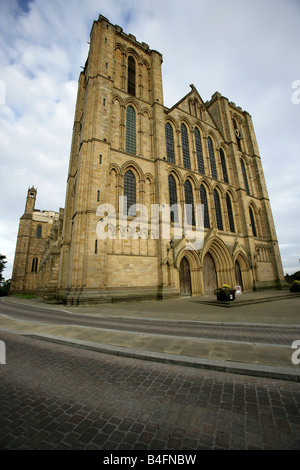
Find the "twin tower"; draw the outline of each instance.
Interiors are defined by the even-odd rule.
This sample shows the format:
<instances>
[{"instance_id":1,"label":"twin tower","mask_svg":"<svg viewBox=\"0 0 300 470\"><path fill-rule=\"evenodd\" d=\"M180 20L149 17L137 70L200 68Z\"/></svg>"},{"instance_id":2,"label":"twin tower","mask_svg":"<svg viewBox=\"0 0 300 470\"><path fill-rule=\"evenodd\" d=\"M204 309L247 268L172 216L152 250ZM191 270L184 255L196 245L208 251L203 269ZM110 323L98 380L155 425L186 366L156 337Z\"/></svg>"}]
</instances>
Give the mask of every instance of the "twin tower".
<instances>
[{"instance_id":1,"label":"twin tower","mask_svg":"<svg viewBox=\"0 0 300 470\"><path fill-rule=\"evenodd\" d=\"M207 102L203 101L194 85L190 85L190 92L171 108L164 107L161 67L162 55L101 16L92 26L89 55L79 80L68 175L65 208L58 212L35 210L36 188L29 188L25 212L20 221L11 290L15 292L36 292L43 297L59 299L71 305L107 302L138 298L160 298L208 294L224 283L246 290L282 287L284 279L277 239L259 152L250 115L217 92ZM199 206L202 214L203 244L192 247L183 229L182 236L175 235L189 215L190 228L195 230ZM161 212L155 214L155 235L153 231L153 207L171 207L169 238L162 236L164 223Z\"/></svg>"}]
</instances>

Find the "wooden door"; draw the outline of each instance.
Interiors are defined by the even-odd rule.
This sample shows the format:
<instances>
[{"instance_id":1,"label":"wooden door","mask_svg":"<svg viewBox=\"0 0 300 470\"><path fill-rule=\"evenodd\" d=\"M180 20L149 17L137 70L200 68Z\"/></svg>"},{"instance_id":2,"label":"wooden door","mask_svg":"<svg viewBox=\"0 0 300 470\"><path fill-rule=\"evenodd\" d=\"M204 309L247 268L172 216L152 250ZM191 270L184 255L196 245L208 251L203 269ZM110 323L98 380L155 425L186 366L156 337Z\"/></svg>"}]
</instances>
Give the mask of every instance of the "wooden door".
<instances>
[{"instance_id":1,"label":"wooden door","mask_svg":"<svg viewBox=\"0 0 300 470\"><path fill-rule=\"evenodd\" d=\"M235 273L236 285L240 286L241 288L242 291L243 289L243 284L241 270L238 261L235 261Z\"/></svg>"},{"instance_id":2,"label":"wooden door","mask_svg":"<svg viewBox=\"0 0 300 470\"><path fill-rule=\"evenodd\" d=\"M189 265L188 261L185 257L181 260L180 267L180 295L183 296L191 296L192 291L191 286L191 279Z\"/></svg>"},{"instance_id":3,"label":"wooden door","mask_svg":"<svg viewBox=\"0 0 300 470\"><path fill-rule=\"evenodd\" d=\"M211 253L206 253L206 254L203 261L203 270L204 286L204 290L206 294L210 294L211 293L218 287L217 284L217 275L213 258L210 254Z\"/></svg>"}]
</instances>

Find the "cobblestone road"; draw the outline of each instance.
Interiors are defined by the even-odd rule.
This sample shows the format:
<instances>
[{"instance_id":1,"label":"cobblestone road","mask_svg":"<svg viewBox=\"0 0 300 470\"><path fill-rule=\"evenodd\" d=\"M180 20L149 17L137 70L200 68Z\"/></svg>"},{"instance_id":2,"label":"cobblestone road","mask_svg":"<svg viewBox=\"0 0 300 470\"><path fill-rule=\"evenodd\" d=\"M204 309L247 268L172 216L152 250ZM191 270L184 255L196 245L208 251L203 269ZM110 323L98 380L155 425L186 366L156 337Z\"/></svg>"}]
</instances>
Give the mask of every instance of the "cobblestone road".
<instances>
[{"instance_id":1,"label":"cobblestone road","mask_svg":"<svg viewBox=\"0 0 300 470\"><path fill-rule=\"evenodd\" d=\"M123 358L50 343L0 331L0 339L6 343L6 364L0 366L1 449L74 449L139 450L254 449L300 449L300 384L293 382L265 379Z\"/></svg>"}]
</instances>

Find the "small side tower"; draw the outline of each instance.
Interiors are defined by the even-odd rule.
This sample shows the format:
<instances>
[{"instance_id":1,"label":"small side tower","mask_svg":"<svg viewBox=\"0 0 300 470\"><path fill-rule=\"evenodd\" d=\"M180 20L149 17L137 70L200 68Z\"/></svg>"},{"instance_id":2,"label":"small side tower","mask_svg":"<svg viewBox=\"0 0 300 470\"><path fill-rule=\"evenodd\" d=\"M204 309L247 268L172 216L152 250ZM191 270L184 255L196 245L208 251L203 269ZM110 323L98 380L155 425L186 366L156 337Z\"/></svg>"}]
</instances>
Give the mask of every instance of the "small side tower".
<instances>
[{"instance_id":1,"label":"small side tower","mask_svg":"<svg viewBox=\"0 0 300 470\"><path fill-rule=\"evenodd\" d=\"M27 199L26 201L25 210L25 214L32 214L34 210L35 206L36 199L37 193L37 189L32 186L32 187L28 189Z\"/></svg>"},{"instance_id":2,"label":"small side tower","mask_svg":"<svg viewBox=\"0 0 300 470\"><path fill-rule=\"evenodd\" d=\"M58 219L59 214L52 211L40 211L35 208L37 189L33 186L28 188L24 213L20 219L18 235L17 239L15 257L11 285L11 293L36 293L39 285L39 268L44 254L45 246L53 226L53 222Z\"/></svg>"},{"instance_id":3,"label":"small side tower","mask_svg":"<svg viewBox=\"0 0 300 470\"><path fill-rule=\"evenodd\" d=\"M21 293L25 291L26 287L25 283L28 259L32 221L32 217L35 207L37 193L37 189L33 186L28 190L24 213L20 219L18 235L17 239L14 263L11 284L11 293Z\"/></svg>"}]
</instances>

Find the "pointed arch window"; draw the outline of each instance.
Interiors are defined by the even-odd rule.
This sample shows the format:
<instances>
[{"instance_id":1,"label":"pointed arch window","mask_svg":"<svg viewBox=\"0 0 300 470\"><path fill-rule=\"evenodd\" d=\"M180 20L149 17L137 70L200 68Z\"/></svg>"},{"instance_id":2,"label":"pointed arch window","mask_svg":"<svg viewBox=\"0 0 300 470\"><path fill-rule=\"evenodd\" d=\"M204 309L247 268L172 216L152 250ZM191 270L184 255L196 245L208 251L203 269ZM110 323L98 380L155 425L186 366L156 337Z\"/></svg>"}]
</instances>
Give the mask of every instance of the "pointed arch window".
<instances>
[{"instance_id":1,"label":"pointed arch window","mask_svg":"<svg viewBox=\"0 0 300 470\"><path fill-rule=\"evenodd\" d=\"M214 200L216 217L217 225L218 230L223 230L223 223L222 219L221 206L219 194L217 190L215 188L214 193Z\"/></svg>"},{"instance_id":2,"label":"pointed arch window","mask_svg":"<svg viewBox=\"0 0 300 470\"><path fill-rule=\"evenodd\" d=\"M124 178L124 214L128 214L129 209L131 206L136 204L136 181L135 176L131 170L129 170L125 173ZM136 215L132 213L131 215Z\"/></svg>"},{"instance_id":3,"label":"pointed arch window","mask_svg":"<svg viewBox=\"0 0 300 470\"><path fill-rule=\"evenodd\" d=\"M170 123L166 123L165 128L166 148L167 157L167 161L171 163L175 163L175 159L174 142L173 129Z\"/></svg>"},{"instance_id":4,"label":"pointed arch window","mask_svg":"<svg viewBox=\"0 0 300 470\"><path fill-rule=\"evenodd\" d=\"M251 207L250 205L249 207L249 212L251 224L253 236L256 237L257 237L257 232L256 227L255 220L252 208Z\"/></svg>"},{"instance_id":5,"label":"pointed arch window","mask_svg":"<svg viewBox=\"0 0 300 470\"><path fill-rule=\"evenodd\" d=\"M192 186L189 180L186 180L185 185L184 183L185 200L186 220L188 225L195 225L195 215L194 206L193 193Z\"/></svg>"},{"instance_id":6,"label":"pointed arch window","mask_svg":"<svg viewBox=\"0 0 300 470\"><path fill-rule=\"evenodd\" d=\"M210 137L208 137L207 141L208 145L209 159L210 159L211 173L213 178L217 179L217 171L215 157L213 145L212 141Z\"/></svg>"},{"instance_id":7,"label":"pointed arch window","mask_svg":"<svg viewBox=\"0 0 300 470\"><path fill-rule=\"evenodd\" d=\"M136 153L136 114L134 109L131 105L127 107L126 114L126 152L134 154Z\"/></svg>"},{"instance_id":8,"label":"pointed arch window","mask_svg":"<svg viewBox=\"0 0 300 470\"><path fill-rule=\"evenodd\" d=\"M204 164L202 146L201 137L199 129L197 127L194 129L195 143L198 169L199 173L205 174L204 168Z\"/></svg>"},{"instance_id":9,"label":"pointed arch window","mask_svg":"<svg viewBox=\"0 0 300 470\"><path fill-rule=\"evenodd\" d=\"M235 233L235 227L233 215L232 205L230 196L227 192L226 197L226 201L228 217L229 222L230 230L232 233Z\"/></svg>"},{"instance_id":10,"label":"pointed arch window","mask_svg":"<svg viewBox=\"0 0 300 470\"><path fill-rule=\"evenodd\" d=\"M204 228L210 228L210 223L208 206L207 195L205 187L202 185L201 184L200 191L200 195L201 203L204 207L204 212L203 216L204 220L203 222L204 224Z\"/></svg>"},{"instance_id":11,"label":"pointed arch window","mask_svg":"<svg viewBox=\"0 0 300 470\"><path fill-rule=\"evenodd\" d=\"M246 171L245 164L243 159L241 159L241 165L243 177L246 191L247 194L250 195L248 180Z\"/></svg>"},{"instance_id":12,"label":"pointed arch window","mask_svg":"<svg viewBox=\"0 0 300 470\"><path fill-rule=\"evenodd\" d=\"M135 86L136 77L135 79L136 74L136 70L135 59L131 56L129 56L128 59L128 93L132 95L133 96L135 96L135 90L136 84Z\"/></svg>"},{"instance_id":13,"label":"pointed arch window","mask_svg":"<svg viewBox=\"0 0 300 470\"><path fill-rule=\"evenodd\" d=\"M182 150L183 160L183 164L185 168L190 169L190 159L189 146L187 129L185 125L185 124L182 123L181 126L181 132Z\"/></svg>"},{"instance_id":14,"label":"pointed arch window","mask_svg":"<svg viewBox=\"0 0 300 470\"><path fill-rule=\"evenodd\" d=\"M170 213L170 218L171 222L178 222L177 198L177 191L175 177L174 179L173 175L169 175L168 179L169 189L169 198L170 208L172 208L172 209Z\"/></svg>"},{"instance_id":15,"label":"pointed arch window","mask_svg":"<svg viewBox=\"0 0 300 470\"><path fill-rule=\"evenodd\" d=\"M227 169L226 163L225 156L224 152L222 148L220 148L220 155L222 171L223 175L223 179L225 183L229 183Z\"/></svg>"}]
</instances>

